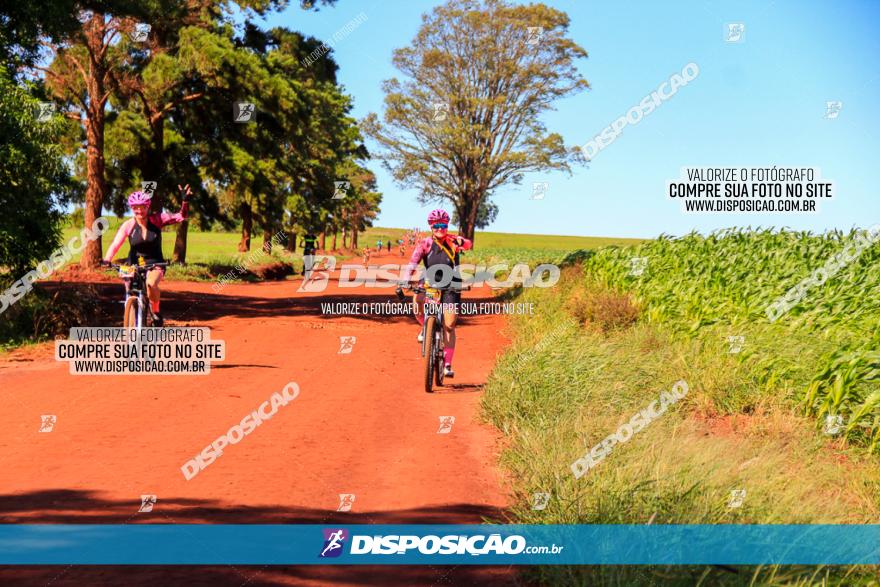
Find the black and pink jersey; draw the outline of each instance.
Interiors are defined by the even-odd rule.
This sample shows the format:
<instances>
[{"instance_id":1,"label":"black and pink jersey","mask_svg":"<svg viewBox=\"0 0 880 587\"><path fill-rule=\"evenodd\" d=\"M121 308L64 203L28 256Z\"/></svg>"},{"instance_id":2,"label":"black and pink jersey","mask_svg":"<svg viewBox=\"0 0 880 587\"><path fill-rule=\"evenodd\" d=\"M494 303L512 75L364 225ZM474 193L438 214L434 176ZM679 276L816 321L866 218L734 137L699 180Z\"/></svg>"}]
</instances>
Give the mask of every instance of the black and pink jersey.
<instances>
[{"instance_id":1,"label":"black and pink jersey","mask_svg":"<svg viewBox=\"0 0 880 587\"><path fill-rule=\"evenodd\" d=\"M442 242L431 237L420 240L413 251L409 264L405 268L402 280L407 281L420 263L425 263L425 273L428 283L432 282L432 277L439 273L441 266L451 267L454 271L459 266L459 251L472 249L472 241L463 237L448 235ZM462 282L456 271L453 278L457 282Z\"/></svg>"}]
</instances>

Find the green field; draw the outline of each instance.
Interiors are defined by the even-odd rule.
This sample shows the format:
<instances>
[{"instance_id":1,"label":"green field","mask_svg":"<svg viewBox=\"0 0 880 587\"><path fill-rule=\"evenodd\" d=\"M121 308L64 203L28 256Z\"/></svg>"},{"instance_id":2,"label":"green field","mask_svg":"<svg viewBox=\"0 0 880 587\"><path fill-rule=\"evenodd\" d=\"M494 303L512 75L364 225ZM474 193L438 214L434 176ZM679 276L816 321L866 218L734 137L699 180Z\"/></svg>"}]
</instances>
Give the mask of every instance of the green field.
<instances>
[{"instance_id":1,"label":"green field","mask_svg":"<svg viewBox=\"0 0 880 587\"><path fill-rule=\"evenodd\" d=\"M877 334L880 299L880 246L866 247L776 321L769 321L765 308L811 274L864 236L834 232L822 235L731 230L706 237L694 234L679 238L661 238L627 248L604 248L566 269L557 288L521 290L517 302L534 302L535 315L512 316L510 326L513 344L496 364L483 399L483 416L506 434L502 457L519 499L514 508L517 522L564 524L874 524L880 512L880 469L877 465L880 431L880 357ZM541 583L556 585L856 585L876 584L876 569L861 567L770 567L726 569L695 567L546 567L532 572ZM609 452L577 479L572 465L682 379L690 387L686 396ZM545 510L532 510L530 501L537 491L553 495ZM734 490L746 492L741 506L729 505ZM647 259L640 272L632 272L635 257ZM827 417L840 417L838 428L826 428ZM741 337L734 351L729 337Z\"/></svg>"},{"instance_id":2,"label":"green field","mask_svg":"<svg viewBox=\"0 0 880 587\"><path fill-rule=\"evenodd\" d=\"M601 246L638 244L642 240L618 238L516 234L478 231L475 237L475 251L466 253L464 261L472 263L519 262L532 263L542 261L551 261L568 252L579 249L593 249ZM261 264L279 261L296 264L301 262L301 247L297 246L297 254L291 255L278 246L271 257L261 253L262 235L252 236L250 253L237 252L241 232L204 232L191 229L188 234L187 262L190 267L171 267L167 276L172 279L212 279L250 256L252 263ZM390 239L396 252L396 240L405 236L406 229L373 227L359 234L359 248L366 246L374 247L378 239L385 243ZM163 251L167 259L171 259L176 232L173 226L163 230ZM109 246L122 219L110 217L111 227L103 237L104 251ZM72 237L79 234L79 228L67 227L63 233L63 241L67 242ZM126 242L120 249L117 258L127 254L128 246ZM353 251L340 251L338 256L346 258L354 255ZM332 247L332 234L326 237L326 247ZM337 237L337 245L341 248L342 236L340 232ZM70 262L78 262L80 256L76 254Z\"/></svg>"}]
</instances>

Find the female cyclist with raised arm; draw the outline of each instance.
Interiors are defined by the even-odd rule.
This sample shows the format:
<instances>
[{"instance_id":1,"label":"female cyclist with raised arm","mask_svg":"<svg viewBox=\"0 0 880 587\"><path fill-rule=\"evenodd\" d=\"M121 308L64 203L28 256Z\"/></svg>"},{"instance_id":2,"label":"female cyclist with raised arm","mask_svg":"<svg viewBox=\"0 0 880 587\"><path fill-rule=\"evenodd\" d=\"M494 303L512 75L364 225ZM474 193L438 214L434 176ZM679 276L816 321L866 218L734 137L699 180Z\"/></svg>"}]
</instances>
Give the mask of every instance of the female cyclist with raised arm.
<instances>
[{"instance_id":1,"label":"female cyclist with raised arm","mask_svg":"<svg viewBox=\"0 0 880 587\"><path fill-rule=\"evenodd\" d=\"M134 216L121 224L104 258L104 263L110 263L127 238L130 246L128 262L133 265L139 264L141 258L145 264L164 262L161 238L161 228L166 225L179 223L187 219L188 207L188 199L191 194L190 185L182 187L178 186L182 194L182 205L180 211L175 214L165 212L150 214L151 194L140 191L132 192L128 198L128 204L132 210ZM161 327L164 323L160 312L160 293L159 284L164 274L164 268L156 267L149 271L146 278L147 290L154 326Z\"/></svg>"},{"instance_id":2,"label":"female cyclist with raised arm","mask_svg":"<svg viewBox=\"0 0 880 587\"><path fill-rule=\"evenodd\" d=\"M403 281L411 281L413 272L420 262L425 264L425 278L430 286L432 278L436 281L444 266L452 269L443 272L452 276L452 280L441 288L441 303L446 304L443 314L444 320L444 377L454 378L452 366L456 340L455 329L457 315L456 311L461 297L461 278L457 270L459 263L459 251L472 249L472 241L461 236L448 234L449 214L440 208L429 213L428 222L433 236L418 241L403 275ZM413 310L420 324L424 324L424 316L421 310L426 296L422 293L413 297ZM420 329L418 339L422 343L423 337ZM445 308L452 308L448 312Z\"/></svg>"}]
</instances>

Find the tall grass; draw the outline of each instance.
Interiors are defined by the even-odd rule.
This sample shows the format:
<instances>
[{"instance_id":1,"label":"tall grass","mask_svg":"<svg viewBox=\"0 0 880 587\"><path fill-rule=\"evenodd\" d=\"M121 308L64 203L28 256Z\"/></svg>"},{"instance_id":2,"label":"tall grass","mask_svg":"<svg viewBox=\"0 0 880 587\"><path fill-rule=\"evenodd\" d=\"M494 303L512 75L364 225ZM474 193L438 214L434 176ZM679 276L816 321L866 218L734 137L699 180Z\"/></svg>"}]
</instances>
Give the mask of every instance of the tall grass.
<instances>
[{"instance_id":1,"label":"tall grass","mask_svg":"<svg viewBox=\"0 0 880 587\"><path fill-rule=\"evenodd\" d=\"M664 237L629 248L606 248L600 250L583 265L589 278L609 288L629 291L644 308L646 319L690 336L699 336L707 326L720 326L735 334L768 330L767 306L856 240L857 232L832 231L819 236L803 232L729 229L705 237L695 233L679 238ZM788 356L785 341L796 333L807 334L826 352L817 357L810 353L811 380L800 382L805 408L821 422L828 416L840 416L847 422L844 434L848 439L867 443L873 450L880 448L880 393L876 387L880 376L880 336L880 246L871 247L822 285L814 285L803 300L778 320L779 328L771 329L778 338L765 345L746 343L750 349L742 358L762 364L764 384L772 386L778 379L792 380L792 371L799 371L807 356ZM640 276L632 275L631 260L635 257L647 258L647 268Z\"/></svg>"},{"instance_id":2,"label":"tall grass","mask_svg":"<svg viewBox=\"0 0 880 587\"><path fill-rule=\"evenodd\" d=\"M536 316L513 316L509 326L514 343L492 371L483 400L483 416L507 435L501 463L511 474L515 495L514 516L518 522L568 524L875 523L880 515L880 469L873 454L816 431L823 401L847 410L848 425L867 421L869 427L854 425L845 437L857 443L866 440L877 415L864 406L875 382L871 309L878 298L876 252L869 250L822 288L814 288L798 308L771 324L763 309L840 249L854 235L731 231L704 237L697 235L575 254L556 289L519 291L520 301L535 303ZM599 585L877 585L877 570L864 567L769 567L545 567L531 571L544 584ZM570 465L680 379L689 382L689 394L577 480ZM632 257L648 257L648 266L642 276L630 275ZM533 493L551 493L546 510L531 509ZM728 505L734 488L748 491L742 507ZM727 336L745 336L742 351L732 354ZM839 399L822 385L840 376ZM836 320L820 314L830 306L839 314ZM867 395L860 402L854 389Z\"/></svg>"}]
</instances>

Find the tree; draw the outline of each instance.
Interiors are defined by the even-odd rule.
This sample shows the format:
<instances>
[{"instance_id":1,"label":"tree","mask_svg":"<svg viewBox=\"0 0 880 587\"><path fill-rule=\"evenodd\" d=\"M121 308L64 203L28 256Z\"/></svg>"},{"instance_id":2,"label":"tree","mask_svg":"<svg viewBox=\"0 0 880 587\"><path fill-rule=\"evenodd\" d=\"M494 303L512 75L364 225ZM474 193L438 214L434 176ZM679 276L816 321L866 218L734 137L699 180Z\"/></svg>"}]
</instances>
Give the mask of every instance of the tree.
<instances>
[{"instance_id":1,"label":"tree","mask_svg":"<svg viewBox=\"0 0 880 587\"><path fill-rule=\"evenodd\" d=\"M475 228L485 229L494 222L497 217L499 210L498 206L494 203L485 199L480 206L474 223ZM454 224L461 225L461 222L455 209L452 216L452 221Z\"/></svg>"},{"instance_id":2,"label":"tree","mask_svg":"<svg viewBox=\"0 0 880 587\"><path fill-rule=\"evenodd\" d=\"M28 91L14 83L5 68L0 68L0 134L3 138L0 148L0 208L7 213L0 215L0 264L10 270L9 278L16 279L31 265L47 259L56 246L60 233L58 225L60 214L55 210L58 197L69 187L69 176L63 161L58 139L61 132L62 120L57 115L51 120L43 122L37 120L38 101L29 95Z\"/></svg>"},{"instance_id":3,"label":"tree","mask_svg":"<svg viewBox=\"0 0 880 587\"><path fill-rule=\"evenodd\" d=\"M15 279L36 263L48 259L60 238L58 205L68 200L74 188L63 159L64 154L60 144L64 130L64 121L59 115L44 119L38 117L40 100L46 101L45 89L38 80L28 82L21 79L39 58L40 39L48 35L62 36L81 26L74 16L76 0L46 0L42 2L6 2L0 8L0 138L0 209L15 211L0 217L0 267L9 271L0 273L0 281Z\"/></svg>"},{"instance_id":4,"label":"tree","mask_svg":"<svg viewBox=\"0 0 880 587\"><path fill-rule=\"evenodd\" d=\"M569 23L567 14L541 4L516 5L500 0L451 0L423 17L423 24L410 45L394 51L393 63L408 79L402 82L394 78L384 82L385 101L384 125L374 113L365 118L363 130L383 148L378 154L399 185L420 189L420 202L448 200L455 209L463 235L472 239L480 211L497 188L508 183L520 184L524 172L557 170L570 171L568 162L581 159L575 147L566 148L561 135L548 132L539 115L553 108L553 101L590 87L575 67L575 59L586 57L586 51L566 36Z\"/></svg>"},{"instance_id":5,"label":"tree","mask_svg":"<svg viewBox=\"0 0 880 587\"><path fill-rule=\"evenodd\" d=\"M166 131L174 133L185 117L192 116L198 104L190 108L184 106L203 99L208 93L217 93L226 99L222 115L212 117L206 133L189 133L185 138L196 140L190 146L195 152L214 145L203 138L225 134L219 125L235 126L230 119L233 100L250 95L263 95L274 81L266 68L272 61L266 59L282 28L267 34L247 20L244 24L244 34L239 38L233 38L233 29L221 6L234 4L240 9L248 9L261 16L271 9L285 5L283 1L242 0L220 3L201 0L201 7L189 1L167 0L152 8L146 16L152 27L146 43L126 42L127 66L120 68L119 93L144 120L146 133L141 157L134 159L147 179L164 180L165 192L172 193L181 167L193 174L196 164L187 165L187 160L199 159L187 153L169 160L165 142ZM188 226L186 221L178 225L172 261L185 263ZM248 225L251 221L250 210L245 203L238 203ZM318 9L314 2L300 2L303 9ZM272 222L263 221L264 238ZM193 203L194 213L200 208L197 196ZM160 207L164 203L161 195L154 204ZM278 209L277 197L271 203ZM334 2L324 0L324 6Z\"/></svg>"},{"instance_id":6,"label":"tree","mask_svg":"<svg viewBox=\"0 0 880 587\"><path fill-rule=\"evenodd\" d=\"M350 186L344 198L336 200L340 226L344 230L343 247L345 247L345 235L350 233L351 238L350 248L357 249L359 233L367 228L378 215L381 201L381 194L376 191L377 181L374 173L359 164L352 158L342 163L337 169L337 176L349 182Z\"/></svg>"},{"instance_id":7,"label":"tree","mask_svg":"<svg viewBox=\"0 0 880 587\"><path fill-rule=\"evenodd\" d=\"M46 74L46 86L58 101L79 110L70 114L80 120L85 130L86 140L86 186L84 213L86 226L91 226L100 215L103 205L108 198L108 187L106 182L104 153L106 106L111 94L113 85L113 73L111 64L120 60L115 42L120 31L120 19L96 10L79 12L82 27L68 37L57 42L46 40L44 44L54 52L54 60L48 68L35 67ZM100 238L88 242L83 251L80 263L83 267L94 268L100 263L102 252L102 242Z\"/></svg>"},{"instance_id":8,"label":"tree","mask_svg":"<svg viewBox=\"0 0 880 587\"><path fill-rule=\"evenodd\" d=\"M4 67L13 80L32 66L39 59L40 38L66 36L81 27L75 16L80 2L76 0L42 0L38 2L4 2L0 10L0 66Z\"/></svg>"}]
</instances>

